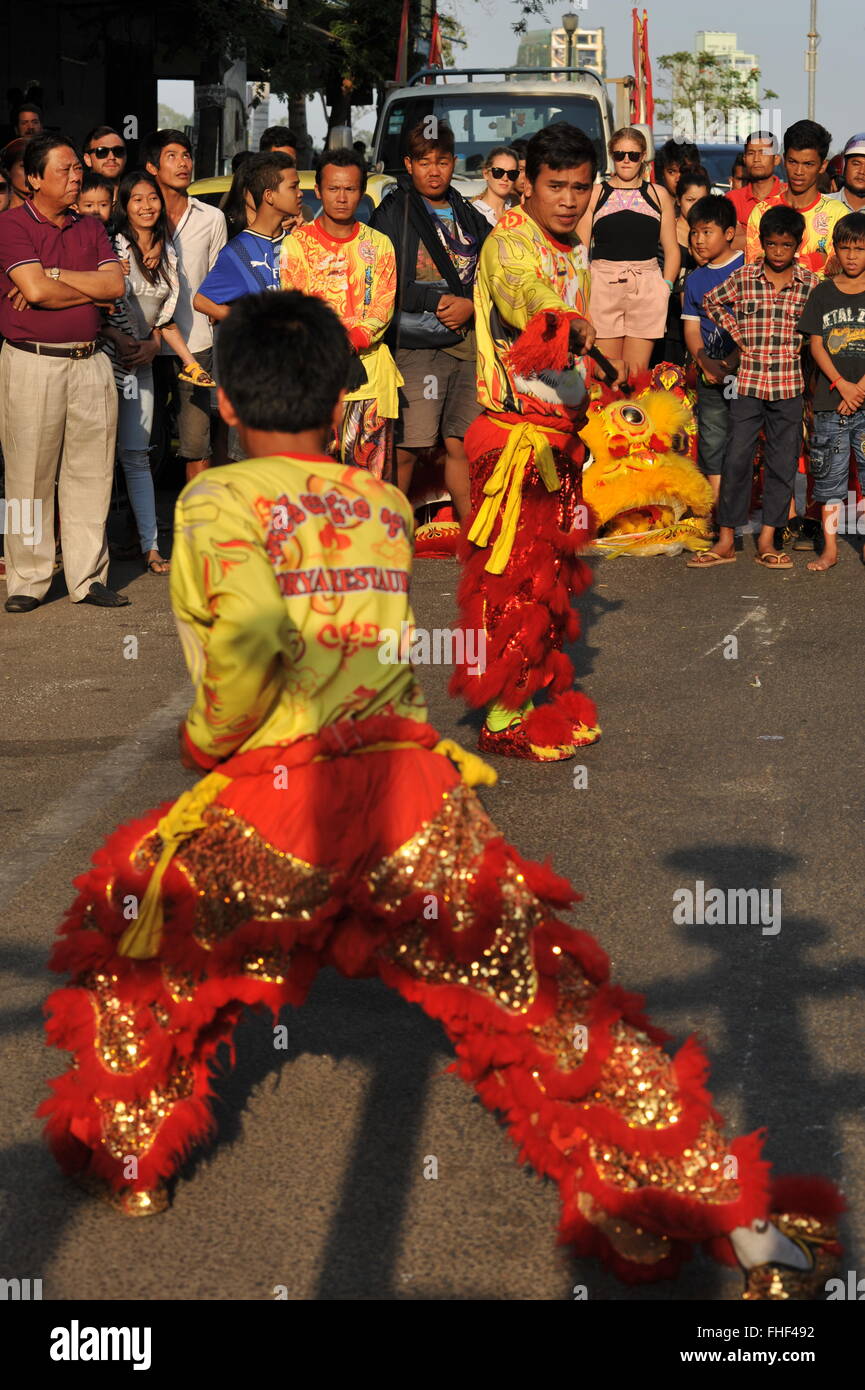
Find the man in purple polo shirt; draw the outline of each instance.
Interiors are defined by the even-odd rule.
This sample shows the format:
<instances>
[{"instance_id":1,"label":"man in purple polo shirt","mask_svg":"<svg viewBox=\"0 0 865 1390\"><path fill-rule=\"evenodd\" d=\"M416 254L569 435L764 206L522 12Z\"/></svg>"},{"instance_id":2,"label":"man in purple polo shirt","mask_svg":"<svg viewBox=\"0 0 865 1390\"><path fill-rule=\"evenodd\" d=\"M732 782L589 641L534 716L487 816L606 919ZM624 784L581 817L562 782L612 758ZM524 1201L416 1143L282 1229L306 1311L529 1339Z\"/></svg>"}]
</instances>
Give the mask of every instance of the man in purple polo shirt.
<instances>
[{"instance_id":1,"label":"man in purple polo shirt","mask_svg":"<svg viewBox=\"0 0 865 1390\"><path fill-rule=\"evenodd\" d=\"M0 216L0 332L6 340L0 353L0 439L5 457L7 612L29 612L38 607L51 583L54 559L54 490L57 483L64 571L70 598L104 607L121 607L130 601L106 587L108 556L106 527L114 465L118 397L109 358L95 349L102 305L123 295L124 277L100 220L69 211L80 191L83 173L80 157L67 137L46 132L28 141L23 170L33 194L31 201Z\"/></svg>"}]
</instances>

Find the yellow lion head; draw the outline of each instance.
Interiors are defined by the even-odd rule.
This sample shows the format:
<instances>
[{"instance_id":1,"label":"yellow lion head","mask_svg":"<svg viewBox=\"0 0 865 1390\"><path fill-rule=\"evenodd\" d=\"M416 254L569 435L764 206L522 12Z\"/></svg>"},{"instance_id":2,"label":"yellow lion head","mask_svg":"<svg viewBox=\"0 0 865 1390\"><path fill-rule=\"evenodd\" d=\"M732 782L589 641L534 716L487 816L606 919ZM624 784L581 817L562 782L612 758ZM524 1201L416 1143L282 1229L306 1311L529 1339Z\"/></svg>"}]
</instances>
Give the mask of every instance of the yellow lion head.
<instances>
[{"instance_id":1,"label":"yellow lion head","mask_svg":"<svg viewBox=\"0 0 865 1390\"><path fill-rule=\"evenodd\" d=\"M709 518L713 501L711 486L694 464L696 425L683 370L664 363L653 371L646 385L631 396L611 400L601 387L588 408L588 422L580 433L592 454L583 472L583 495L598 517L598 534L592 549L607 554L649 555L706 549L710 543Z\"/></svg>"}]
</instances>

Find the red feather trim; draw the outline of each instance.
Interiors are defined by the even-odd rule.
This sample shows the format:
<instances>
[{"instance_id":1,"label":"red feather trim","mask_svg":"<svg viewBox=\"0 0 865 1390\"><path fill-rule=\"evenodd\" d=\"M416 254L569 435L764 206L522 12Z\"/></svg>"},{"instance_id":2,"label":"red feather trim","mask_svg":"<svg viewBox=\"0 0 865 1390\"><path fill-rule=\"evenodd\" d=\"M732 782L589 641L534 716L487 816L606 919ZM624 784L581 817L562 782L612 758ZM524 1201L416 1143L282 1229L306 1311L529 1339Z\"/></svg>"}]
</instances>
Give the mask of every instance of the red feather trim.
<instances>
[{"instance_id":1,"label":"red feather trim","mask_svg":"<svg viewBox=\"0 0 865 1390\"><path fill-rule=\"evenodd\" d=\"M848 1208L843 1195L831 1181L819 1176L791 1176L778 1176L773 1181L771 1195L771 1207L773 1211L808 1215L825 1222L832 1222Z\"/></svg>"},{"instance_id":2,"label":"red feather trim","mask_svg":"<svg viewBox=\"0 0 865 1390\"><path fill-rule=\"evenodd\" d=\"M555 310L542 310L532 318L516 339L508 354L508 367L521 376L537 375L540 371L547 369L559 371L566 367L570 353L569 340L571 320L579 315Z\"/></svg>"}]
</instances>

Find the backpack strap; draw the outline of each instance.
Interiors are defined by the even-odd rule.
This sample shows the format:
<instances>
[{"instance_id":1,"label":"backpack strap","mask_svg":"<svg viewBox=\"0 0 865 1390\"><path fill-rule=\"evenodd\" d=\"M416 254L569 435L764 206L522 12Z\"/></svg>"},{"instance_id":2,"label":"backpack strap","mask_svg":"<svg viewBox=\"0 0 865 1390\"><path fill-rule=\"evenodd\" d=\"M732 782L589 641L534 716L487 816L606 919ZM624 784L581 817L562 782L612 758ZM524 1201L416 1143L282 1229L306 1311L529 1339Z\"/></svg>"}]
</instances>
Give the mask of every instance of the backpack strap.
<instances>
[{"instance_id":1,"label":"backpack strap","mask_svg":"<svg viewBox=\"0 0 865 1390\"><path fill-rule=\"evenodd\" d=\"M412 188L408 195L408 218L419 238L426 248L436 268L448 287L450 293L459 297L465 297L465 291L454 266L429 217L419 195Z\"/></svg>"}]
</instances>

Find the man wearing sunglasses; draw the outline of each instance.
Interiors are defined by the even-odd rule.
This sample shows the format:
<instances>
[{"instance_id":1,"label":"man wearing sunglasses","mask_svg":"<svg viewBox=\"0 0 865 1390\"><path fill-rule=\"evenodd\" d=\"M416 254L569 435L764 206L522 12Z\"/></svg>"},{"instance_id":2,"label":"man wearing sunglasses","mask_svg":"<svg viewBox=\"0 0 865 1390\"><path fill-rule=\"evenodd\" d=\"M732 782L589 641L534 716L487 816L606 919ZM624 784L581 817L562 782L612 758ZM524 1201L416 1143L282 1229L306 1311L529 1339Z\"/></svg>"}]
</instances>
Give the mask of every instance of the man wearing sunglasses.
<instances>
[{"instance_id":1,"label":"man wearing sunglasses","mask_svg":"<svg viewBox=\"0 0 865 1390\"><path fill-rule=\"evenodd\" d=\"M83 152L84 160L88 167L111 183L115 196L119 181L125 171L127 160L126 146L122 136L114 129L105 125L100 125L91 130L85 138Z\"/></svg>"}]
</instances>

